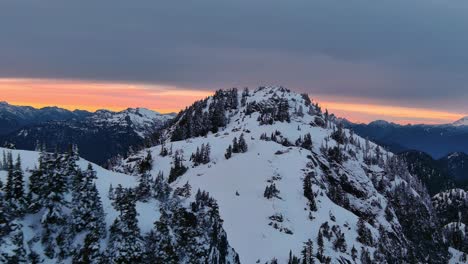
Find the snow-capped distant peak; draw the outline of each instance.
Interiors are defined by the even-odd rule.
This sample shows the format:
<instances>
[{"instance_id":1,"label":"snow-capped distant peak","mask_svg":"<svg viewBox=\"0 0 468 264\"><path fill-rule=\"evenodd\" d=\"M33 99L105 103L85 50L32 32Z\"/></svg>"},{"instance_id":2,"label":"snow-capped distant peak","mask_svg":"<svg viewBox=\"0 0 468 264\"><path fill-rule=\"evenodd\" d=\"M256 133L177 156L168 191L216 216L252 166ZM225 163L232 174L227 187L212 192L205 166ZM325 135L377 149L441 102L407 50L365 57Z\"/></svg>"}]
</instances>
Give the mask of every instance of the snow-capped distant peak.
<instances>
[{"instance_id":1,"label":"snow-capped distant peak","mask_svg":"<svg viewBox=\"0 0 468 264\"><path fill-rule=\"evenodd\" d=\"M453 126L468 126L468 116L466 116L452 123Z\"/></svg>"},{"instance_id":2,"label":"snow-capped distant peak","mask_svg":"<svg viewBox=\"0 0 468 264\"><path fill-rule=\"evenodd\" d=\"M111 125L128 125L134 128L136 133L143 137L158 128L164 123L174 117L174 114L164 114L144 108L128 108L119 112L114 112L107 110L98 110L91 118L94 123L100 124L104 126Z\"/></svg>"}]
</instances>

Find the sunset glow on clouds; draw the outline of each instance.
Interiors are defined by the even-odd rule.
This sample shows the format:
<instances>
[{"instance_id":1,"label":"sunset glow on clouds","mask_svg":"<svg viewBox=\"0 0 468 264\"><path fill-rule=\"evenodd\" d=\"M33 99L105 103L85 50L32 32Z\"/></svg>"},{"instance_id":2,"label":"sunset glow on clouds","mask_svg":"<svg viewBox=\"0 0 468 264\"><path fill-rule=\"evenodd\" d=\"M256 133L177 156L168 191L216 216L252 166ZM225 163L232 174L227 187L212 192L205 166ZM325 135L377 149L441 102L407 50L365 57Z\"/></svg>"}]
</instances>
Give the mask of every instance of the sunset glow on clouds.
<instances>
[{"instance_id":1,"label":"sunset glow on clouds","mask_svg":"<svg viewBox=\"0 0 468 264\"><path fill-rule=\"evenodd\" d=\"M80 109L94 111L99 109L122 110L131 107L143 107L155 110L163 113L172 112L177 112L182 108L189 105L195 101L210 95L212 92L187 90L176 87L160 85L132 84L84 81L32 79L0 79L0 100L17 105L28 105L36 107L53 106L57 106L71 110Z\"/></svg>"},{"instance_id":2,"label":"sunset glow on clouds","mask_svg":"<svg viewBox=\"0 0 468 264\"><path fill-rule=\"evenodd\" d=\"M188 88L160 85L119 83L109 82L99 82L76 80L23 79L0 78L0 101L5 101L15 105L30 105L38 108L48 106L57 106L71 110L78 109L93 111L100 109L121 110L131 107L144 107L164 113L177 112L197 100L202 99L212 94L212 91L193 90ZM335 100L332 96L325 99L318 99L319 105L340 117L344 117L355 122L368 122L378 119L383 119L403 124L410 123L450 123L464 116L463 114L431 109L402 107L373 102L357 102L350 97L345 103L342 98Z\"/></svg>"}]
</instances>

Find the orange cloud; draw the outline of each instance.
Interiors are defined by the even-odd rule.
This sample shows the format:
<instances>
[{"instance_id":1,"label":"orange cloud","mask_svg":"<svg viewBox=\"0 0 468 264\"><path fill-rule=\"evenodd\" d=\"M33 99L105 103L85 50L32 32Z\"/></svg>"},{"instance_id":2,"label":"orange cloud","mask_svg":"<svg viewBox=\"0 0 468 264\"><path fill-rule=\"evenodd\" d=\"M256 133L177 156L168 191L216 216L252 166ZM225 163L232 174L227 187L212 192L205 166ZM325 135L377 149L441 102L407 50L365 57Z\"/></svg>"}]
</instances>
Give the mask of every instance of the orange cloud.
<instances>
[{"instance_id":1,"label":"orange cloud","mask_svg":"<svg viewBox=\"0 0 468 264\"><path fill-rule=\"evenodd\" d=\"M319 103L323 108L327 108L330 112L340 117L344 117L355 122L368 122L379 119L382 119L402 124L413 123L437 124L438 123L450 123L463 117L463 114L422 108L414 108L397 106L381 105L365 103L348 103L328 101L320 101Z\"/></svg>"},{"instance_id":2,"label":"orange cloud","mask_svg":"<svg viewBox=\"0 0 468 264\"><path fill-rule=\"evenodd\" d=\"M77 109L83 109L91 111L102 109L121 110L130 107L143 107L155 110L163 113L170 112L177 112L181 109L199 99L209 96L212 93L208 91L195 91L172 86L158 85L117 83L67 80L31 79L0 79L0 99L16 105L30 105L36 107L41 107L54 105L72 110Z\"/></svg>"}]
</instances>

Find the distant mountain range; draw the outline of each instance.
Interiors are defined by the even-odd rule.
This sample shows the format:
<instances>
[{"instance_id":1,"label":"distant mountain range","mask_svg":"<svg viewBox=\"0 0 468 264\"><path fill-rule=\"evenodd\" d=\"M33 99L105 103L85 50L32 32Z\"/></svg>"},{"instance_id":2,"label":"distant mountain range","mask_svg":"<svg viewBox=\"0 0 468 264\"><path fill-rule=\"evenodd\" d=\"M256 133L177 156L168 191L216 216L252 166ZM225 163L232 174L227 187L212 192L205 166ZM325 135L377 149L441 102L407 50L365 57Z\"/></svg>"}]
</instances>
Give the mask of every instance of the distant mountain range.
<instances>
[{"instance_id":1,"label":"distant mountain range","mask_svg":"<svg viewBox=\"0 0 468 264\"><path fill-rule=\"evenodd\" d=\"M343 120L345 126L354 130L356 134L369 139L381 145L386 147L391 151L397 153L410 150L417 150L425 152L431 155L434 159L439 159L453 152L468 152L468 116L451 124L437 125L401 125L381 120L375 121L368 124L358 124Z\"/></svg>"},{"instance_id":2,"label":"distant mountain range","mask_svg":"<svg viewBox=\"0 0 468 264\"><path fill-rule=\"evenodd\" d=\"M341 121L346 127L352 129L354 132L362 137L367 138L395 153L399 153L407 162L409 171L413 174L418 176L426 185L431 194L446 190L452 187L468 188L468 182L468 135L468 117L463 118L450 124L436 125L400 125L382 120L378 120L367 124L356 124L343 119Z\"/></svg>"},{"instance_id":3,"label":"distant mountain range","mask_svg":"<svg viewBox=\"0 0 468 264\"><path fill-rule=\"evenodd\" d=\"M51 151L56 147L64 149L71 143L77 144L82 156L89 160L102 165L110 158L119 155L125 155L132 146L142 145L146 137L153 133L166 122L173 118L176 114L162 114L143 108L131 108L118 112L106 110L100 110L93 112L79 110L71 111L56 107L49 107L38 109L28 106L15 106L1 101L0 106L0 140L1 144L13 145L17 148L31 150L35 149L37 142L45 143Z\"/></svg>"}]
</instances>

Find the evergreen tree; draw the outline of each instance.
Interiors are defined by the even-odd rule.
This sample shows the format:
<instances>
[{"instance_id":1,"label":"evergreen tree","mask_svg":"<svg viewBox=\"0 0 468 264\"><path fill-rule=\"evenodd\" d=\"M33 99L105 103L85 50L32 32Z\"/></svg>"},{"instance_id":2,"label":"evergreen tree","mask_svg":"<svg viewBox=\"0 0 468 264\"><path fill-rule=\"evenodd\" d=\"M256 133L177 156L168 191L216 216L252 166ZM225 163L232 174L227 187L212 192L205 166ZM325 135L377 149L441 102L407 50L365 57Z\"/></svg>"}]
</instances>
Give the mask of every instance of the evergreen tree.
<instances>
[{"instance_id":1,"label":"evergreen tree","mask_svg":"<svg viewBox=\"0 0 468 264\"><path fill-rule=\"evenodd\" d=\"M42 195L40 203L45 209L41 219L41 223L43 227L42 240L44 247L45 255L50 258L53 258L57 256L64 245L61 243L63 240L58 239L61 233L65 232L64 223L65 225L67 216L66 216L64 211L66 207L66 201L64 195L66 188L66 182L65 175L62 175L59 170L56 169L58 159L58 155L57 153L53 155L49 155L45 161L46 167L44 174L41 194Z\"/></svg>"},{"instance_id":2,"label":"evergreen tree","mask_svg":"<svg viewBox=\"0 0 468 264\"><path fill-rule=\"evenodd\" d=\"M168 180L169 184L170 183L174 182L175 180L186 172L188 168L183 165L183 154L178 151L177 151L174 156L173 164L175 164L171 168Z\"/></svg>"},{"instance_id":3,"label":"evergreen tree","mask_svg":"<svg viewBox=\"0 0 468 264\"><path fill-rule=\"evenodd\" d=\"M119 216L114 221L114 222L110 228L109 242L106 255L111 263L141 263L144 249L144 245L140 233L138 225L136 206L136 199L135 195L131 189L124 189L122 197L120 199L116 199L113 204L115 209L119 211Z\"/></svg>"},{"instance_id":4,"label":"evergreen tree","mask_svg":"<svg viewBox=\"0 0 468 264\"><path fill-rule=\"evenodd\" d=\"M19 155L18 156L15 165L12 164L12 159L11 154L8 159L8 172L6 188L5 187L6 193L6 200L11 210L15 216L20 216L25 212L26 206L26 198L24 190L24 185L23 172L21 166L21 159Z\"/></svg>"},{"instance_id":5,"label":"evergreen tree","mask_svg":"<svg viewBox=\"0 0 468 264\"><path fill-rule=\"evenodd\" d=\"M238 144L238 152L243 153L247 152L248 148L247 144L244 138L244 134L242 133L240 136Z\"/></svg>"},{"instance_id":6,"label":"evergreen tree","mask_svg":"<svg viewBox=\"0 0 468 264\"><path fill-rule=\"evenodd\" d=\"M309 150L312 150L312 138L310 133L307 133L304 137L302 142L301 147Z\"/></svg>"},{"instance_id":7,"label":"evergreen tree","mask_svg":"<svg viewBox=\"0 0 468 264\"><path fill-rule=\"evenodd\" d=\"M73 257L72 264L94 264L105 263L102 255L99 249L100 247L100 237L95 232L91 232L86 235L84 240L84 244Z\"/></svg>"},{"instance_id":8,"label":"evergreen tree","mask_svg":"<svg viewBox=\"0 0 468 264\"><path fill-rule=\"evenodd\" d=\"M312 240L309 239L308 241L304 243L304 246L302 252L302 264L311 264L315 263L313 256L313 244Z\"/></svg>"},{"instance_id":9,"label":"evergreen tree","mask_svg":"<svg viewBox=\"0 0 468 264\"><path fill-rule=\"evenodd\" d=\"M152 196L156 199L161 202L165 202L168 199L171 192L171 188L168 183L165 179L161 170L158 174L158 175L154 181L152 188Z\"/></svg>"},{"instance_id":10,"label":"evergreen tree","mask_svg":"<svg viewBox=\"0 0 468 264\"><path fill-rule=\"evenodd\" d=\"M138 186L136 190L137 199L139 200L146 201L150 198L151 194L151 187L153 184L151 177L152 176L148 173L143 173L140 177Z\"/></svg>"},{"instance_id":11,"label":"evergreen tree","mask_svg":"<svg viewBox=\"0 0 468 264\"><path fill-rule=\"evenodd\" d=\"M91 164L88 164L87 170L83 172L83 179L82 181L73 193L72 208L72 215L74 230L79 233L80 232L87 231L98 237L104 237L106 232L106 228L104 220L104 211L100 196L95 184L94 181L97 177L96 173L93 169Z\"/></svg>"},{"instance_id":12,"label":"evergreen tree","mask_svg":"<svg viewBox=\"0 0 468 264\"><path fill-rule=\"evenodd\" d=\"M237 137L234 137L232 145L232 152L235 153L239 153L240 151L238 142Z\"/></svg>"},{"instance_id":13,"label":"evergreen tree","mask_svg":"<svg viewBox=\"0 0 468 264\"><path fill-rule=\"evenodd\" d=\"M146 250L145 259L149 261L145 263L158 263L177 264L179 263L179 259L172 241L172 238L169 226L171 221L169 216L167 212L163 209L161 212L161 216L159 221L155 222L155 231L151 232L146 238L145 246Z\"/></svg>"},{"instance_id":14,"label":"evergreen tree","mask_svg":"<svg viewBox=\"0 0 468 264\"><path fill-rule=\"evenodd\" d=\"M233 150L232 151L232 147L230 144L226 150L225 157L227 159L231 158Z\"/></svg>"},{"instance_id":15,"label":"evergreen tree","mask_svg":"<svg viewBox=\"0 0 468 264\"><path fill-rule=\"evenodd\" d=\"M357 258L357 250L354 246L354 244L351 251L351 255L354 262Z\"/></svg>"},{"instance_id":16,"label":"evergreen tree","mask_svg":"<svg viewBox=\"0 0 468 264\"><path fill-rule=\"evenodd\" d=\"M303 186L304 196L307 198L309 206L309 209L312 211L317 211L317 208L315 200L315 196L312 189L311 174L309 173L304 177Z\"/></svg>"},{"instance_id":17,"label":"evergreen tree","mask_svg":"<svg viewBox=\"0 0 468 264\"><path fill-rule=\"evenodd\" d=\"M317 242L318 248L317 253L317 257L319 260L319 261L323 262L324 258L324 243L323 236L321 230L318 231Z\"/></svg>"},{"instance_id":18,"label":"evergreen tree","mask_svg":"<svg viewBox=\"0 0 468 264\"><path fill-rule=\"evenodd\" d=\"M371 231L369 230L365 224L365 221L361 218L360 217L357 223L357 230L358 234L357 241L361 242L363 244L368 246L372 246L373 244L373 239Z\"/></svg>"},{"instance_id":19,"label":"evergreen tree","mask_svg":"<svg viewBox=\"0 0 468 264\"><path fill-rule=\"evenodd\" d=\"M14 180L14 168L12 154L11 152L8 152L7 157L7 178L5 188L5 198L8 200L12 199L14 195L14 193L13 195L15 181Z\"/></svg>"},{"instance_id":20,"label":"evergreen tree","mask_svg":"<svg viewBox=\"0 0 468 264\"><path fill-rule=\"evenodd\" d=\"M138 168L139 173L144 173L152 169L152 156L150 151L148 151L146 157L141 161L140 162Z\"/></svg>"}]
</instances>

